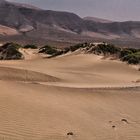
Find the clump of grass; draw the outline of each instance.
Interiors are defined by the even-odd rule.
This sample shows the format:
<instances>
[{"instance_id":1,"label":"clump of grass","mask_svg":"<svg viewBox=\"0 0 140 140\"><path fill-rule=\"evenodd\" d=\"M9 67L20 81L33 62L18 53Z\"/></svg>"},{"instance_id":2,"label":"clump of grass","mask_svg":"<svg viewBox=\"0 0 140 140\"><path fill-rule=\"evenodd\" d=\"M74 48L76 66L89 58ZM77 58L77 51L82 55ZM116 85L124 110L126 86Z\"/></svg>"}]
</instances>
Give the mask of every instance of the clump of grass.
<instances>
[{"instance_id":1,"label":"clump of grass","mask_svg":"<svg viewBox=\"0 0 140 140\"><path fill-rule=\"evenodd\" d=\"M14 43L8 43L4 44L4 45L0 47L0 60L16 60L24 58L23 57L22 53L21 53L17 50L19 50L19 48L23 47L21 45Z\"/></svg>"},{"instance_id":2,"label":"clump of grass","mask_svg":"<svg viewBox=\"0 0 140 140\"><path fill-rule=\"evenodd\" d=\"M52 55L56 54L58 52L56 48L48 45L44 45L46 46L40 48L39 51L39 53L44 53Z\"/></svg>"},{"instance_id":3,"label":"clump of grass","mask_svg":"<svg viewBox=\"0 0 140 140\"><path fill-rule=\"evenodd\" d=\"M127 55L125 55L122 59L122 61L127 61L129 65L130 64L140 64L140 52L135 52L137 53L131 53Z\"/></svg>"},{"instance_id":4,"label":"clump of grass","mask_svg":"<svg viewBox=\"0 0 140 140\"><path fill-rule=\"evenodd\" d=\"M71 52L75 51L80 48L84 48L88 46L88 43L80 43L82 44L77 44L73 46L70 46L70 51L73 51Z\"/></svg>"},{"instance_id":5,"label":"clump of grass","mask_svg":"<svg viewBox=\"0 0 140 140\"><path fill-rule=\"evenodd\" d=\"M98 44L98 45L94 47L92 51L95 53L106 55L108 54L109 55L118 54L120 52L120 48L116 47L112 44L108 44L102 43L104 44Z\"/></svg>"},{"instance_id":6,"label":"clump of grass","mask_svg":"<svg viewBox=\"0 0 140 140\"><path fill-rule=\"evenodd\" d=\"M31 44L26 44L28 45L23 46L23 48L27 49L31 48L29 49L35 49L39 48L35 45Z\"/></svg>"}]
</instances>

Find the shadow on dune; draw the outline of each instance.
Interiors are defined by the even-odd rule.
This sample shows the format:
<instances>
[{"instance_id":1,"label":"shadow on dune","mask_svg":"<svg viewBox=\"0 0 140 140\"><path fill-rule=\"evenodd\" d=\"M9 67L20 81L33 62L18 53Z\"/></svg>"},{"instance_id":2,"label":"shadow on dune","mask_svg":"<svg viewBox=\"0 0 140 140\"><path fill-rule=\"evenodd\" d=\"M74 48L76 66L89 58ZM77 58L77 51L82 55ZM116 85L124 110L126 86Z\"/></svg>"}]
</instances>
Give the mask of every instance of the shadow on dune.
<instances>
[{"instance_id":1,"label":"shadow on dune","mask_svg":"<svg viewBox=\"0 0 140 140\"><path fill-rule=\"evenodd\" d=\"M33 71L27 70L18 69L14 68L2 67L0 67L0 80L14 81L18 81L33 82L56 82L61 80L57 78L43 73Z\"/></svg>"}]
</instances>

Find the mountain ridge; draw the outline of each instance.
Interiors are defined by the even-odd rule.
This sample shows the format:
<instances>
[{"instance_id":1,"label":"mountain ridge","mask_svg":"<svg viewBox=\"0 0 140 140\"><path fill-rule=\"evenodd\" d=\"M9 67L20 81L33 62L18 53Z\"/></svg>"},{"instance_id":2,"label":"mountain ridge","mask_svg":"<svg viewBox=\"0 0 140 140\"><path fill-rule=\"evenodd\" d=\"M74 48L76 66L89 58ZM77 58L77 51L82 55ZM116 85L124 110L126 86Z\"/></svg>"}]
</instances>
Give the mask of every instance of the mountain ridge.
<instances>
[{"instance_id":1,"label":"mountain ridge","mask_svg":"<svg viewBox=\"0 0 140 140\"><path fill-rule=\"evenodd\" d=\"M95 39L116 40L122 40L124 39L130 41L130 40L134 40L140 38L140 21L134 21L118 22L110 21L98 18L93 18L92 20L86 19L84 17L84 19L74 13L59 11L46 10L42 9L35 8L29 5L18 4L11 2L3 0L0 0L0 25L6 26L11 28L15 30L24 36L27 36L32 38L47 39L57 40L61 41L74 40L75 38L79 39L79 41L84 39L85 41L88 37L91 41L91 39Z\"/></svg>"},{"instance_id":2,"label":"mountain ridge","mask_svg":"<svg viewBox=\"0 0 140 140\"><path fill-rule=\"evenodd\" d=\"M104 23L108 23L115 22L107 19L106 19L95 17L88 16L83 18L84 20L88 20L96 22Z\"/></svg>"}]
</instances>

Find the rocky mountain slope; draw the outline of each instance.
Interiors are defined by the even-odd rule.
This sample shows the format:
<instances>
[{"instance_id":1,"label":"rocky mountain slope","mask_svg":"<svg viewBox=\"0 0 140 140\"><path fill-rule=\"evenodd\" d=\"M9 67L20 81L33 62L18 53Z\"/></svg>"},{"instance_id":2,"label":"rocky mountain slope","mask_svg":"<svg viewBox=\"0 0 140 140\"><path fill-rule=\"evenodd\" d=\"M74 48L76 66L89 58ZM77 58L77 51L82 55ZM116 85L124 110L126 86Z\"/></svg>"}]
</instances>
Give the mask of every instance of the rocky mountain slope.
<instances>
[{"instance_id":1,"label":"rocky mountain slope","mask_svg":"<svg viewBox=\"0 0 140 140\"><path fill-rule=\"evenodd\" d=\"M97 18L92 18L92 20L91 20L84 18L84 19L73 13L56 11L38 9L27 5L8 2L4 0L0 0L0 23L1 25L9 27L17 31L20 35L27 36L32 38L47 39L61 41L68 41L66 40L72 41L75 39L79 40L83 40L83 38L86 40L95 38L99 39L116 40L123 40L121 39L128 41L135 40L140 37L140 22L131 21L121 22L103 22L104 20L99 19L97 23Z\"/></svg>"}]
</instances>

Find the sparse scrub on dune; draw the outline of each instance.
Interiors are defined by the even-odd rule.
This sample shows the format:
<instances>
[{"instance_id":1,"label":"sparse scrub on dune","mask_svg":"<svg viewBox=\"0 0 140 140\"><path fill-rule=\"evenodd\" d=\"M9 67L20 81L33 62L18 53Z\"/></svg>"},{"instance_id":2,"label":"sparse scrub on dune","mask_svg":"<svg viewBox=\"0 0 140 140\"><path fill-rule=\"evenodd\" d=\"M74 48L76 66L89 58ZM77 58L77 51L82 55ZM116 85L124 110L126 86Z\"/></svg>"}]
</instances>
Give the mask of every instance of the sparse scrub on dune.
<instances>
[{"instance_id":1,"label":"sparse scrub on dune","mask_svg":"<svg viewBox=\"0 0 140 140\"><path fill-rule=\"evenodd\" d=\"M109 55L118 54L120 52L120 48L116 47L115 46L111 44L107 44L103 43L104 44L98 44L98 45L94 47L92 51L95 53L106 55L108 54Z\"/></svg>"},{"instance_id":2,"label":"sparse scrub on dune","mask_svg":"<svg viewBox=\"0 0 140 140\"><path fill-rule=\"evenodd\" d=\"M58 49L58 48L47 45L43 47L42 46L39 50L39 53L49 54L51 59L51 57L55 57L66 53L70 51L70 48Z\"/></svg>"},{"instance_id":3,"label":"sparse scrub on dune","mask_svg":"<svg viewBox=\"0 0 140 140\"><path fill-rule=\"evenodd\" d=\"M68 47L64 48L63 52L66 53L67 53L71 50L69 49L71 48Z\"/></svg>"},{"instance_id":4,"label":"sparse scrub on dune","mask_svg":"<svg viewBox=\"0 0 140 140\"><path fill-rule=\"evenodd\" d=\"M42 46L39 50L39 53L42 53L50 55L50 57L54 57L60 55L61 55L65 52L61 49L60 49L47 45L43 47Z\"/></svg>"},{"instance_id":5,"label":"sparse scrub on dune","mask_svg":"<svg viewBox=\"0 0 140 140\"><path fill-rule=\"evenodd\" d=\"M21 45L14 43L8 43L4 44L4 45L0 47L0 60L16 60L24 58L23 57L23 56L19 51L18 52L19 48L23 47Z\"/></svg>"},{"instance_id":6,"label":"sparse scrub on dune","mask_svg":"<svg viewBox=\"0 0 140 140\"><path fill-rule=\"evenodd\" d=\"M123 48L117 47L112 44L102 43L83 43L79 44L76 44L76 45L65 48L62 49L58 48L48 45L46 45L40 48L38 53L42 53L50 55L48 56L49 58L54 57L65 54L69 52L73 52L77 50L82 50L83 52L92 54L108 56L114 57L121 60L122 61L126 62L129 64L140 64L140 49L130 48ZM30 44L24 46L14 43L7 43L2 46L1 45L0 52L0 59L3 60L21 59L23 58L23 55L19 52L19 48L23 48L28 49L28 48L35 49L39 48L36 45Z\"/></svg>"},{"instance_id":7,"label":"sparse scrub on dune","mask_svg":"<svg viewBox=\"0 0 140 140\"><path fill-rule=\"evenodd\" d=\"M71 52L78 50L76 49L85 48L86 52L95 54L99 55L110 56L114 56L122 61L126 61L129 64L140 64L140 49L130 48L123 48L117 47L112 44L102 43L97 44L91 43L84 43L82 44L78 44L70 47L69 50L69 51L73 51Z\"/></svg>"},{"instance_id":8,"label":"sparse scrub on dune","mask_svg":"<svg viewBox=\"0 0 140 140\"><path fill-rule=\"evenodd\" d=\"M1 48L5 48L12 47L16 49L17 51L18 49L24 47L21 45L16 43L10 42L11 43L7 43L2 46L1 47Z\"/></svg>"},{"instance_id":9,"label":"sparse scrub on dune","mask_svg":"<svg viewBox=\"0 0 140 140\"><path fill-rule=\"evenodd\" d=\"M85 48L85 49L88 53L101 54L105 55L108 54L110 55L119 53L121 49L117 47L116 48L113 44L101 43L98 44L94 43L85 43L81 44L78 44L70 47L70 51L73 51L71 52L78 50L76 49L84 48Z\"/></svg>"},{"instance_id":10,"label":"sparse scrub on dune","mask_svg":"<svg viewBox=\"0 0 140 140\"><path fill-rule=\"evenodd\" d=\"M25 49L37 49L38 47L36 45L30 44L28 44L22 47Z\"/></svg>"},{"instance_id":11,"label":"sparse scrub on dune","mask_svg":"<svg viewBox=\"0 0 140 140\"><path fill-rule=\"evenodd\" d=\"M80 48L84 48L88 46L88 43L80 43L82 44L73 45L75 46L70 46L70 51L73 51L71 52L75 51Z\"/></svg>"},{"instance_id":12,"label":"sparse scrub on dune","mask_svg":"<svg viewBox=\"0 0 140 140\"><path fill-rule=\"evenodd\" d=\"M140 52L135 52L137 53L132 53L127 55L122 58L123 61L126 61L130 64L140 64Z\"/></svg>"},{"instance_id":13,"label":"sparse scrub on dune","mask_svg":"<svg viewBox=\"0 0 140 140\"><path fill-rule=\"evenodd\" d=\"M120 56L118 57L122 58L130 54L132 54L132 50L131 52L130 50L125 48L126 49L122 49L120 53Z\"/></svg>"},{"instance_id":14,"label":"sparse scrub on dune","mask_svg":"<svg viewBox=\"0 0 140 140\"><path fill-rule=\"evenodd\" d=\"M99 54L108 55L114 55L118 57L121 61L125 61L129 64L140 64L140 51L139 49L129 48L123 48L115 47L114 45L106 44L108 45L104 44L99 44L99 45L93 48L93 51Z\"/></svg>"},{"instance_id":15,"label":"sparse scrub on dune","mask_svg":"<svg viewBox=\"0 0 140 140\"><path fill-rule=\"evenodd\" d=\"M120 58L121 58L127 55L139 52L140 50L139 49L129 48L123 48L120 53Z\"/></svg>"},{"instance_id":16,"label":"sparse scrub on dune","mask_svg":"<svg viewBox=\"0 0 140 140\"><path fill-rule=\"evenodd\" d=\"M43 47L42 47L39 49L39 53L44 53L52 55L53 54L57 52L57 50L55 48L48 45L47 45Z\"/></svg>"},{"instance_id":17,"label":"sparse scrub on dune","mask_svg":"<svg viewBox=\"0 0 140 140\"><path fill-rule=\"evenodd\" d=\"M39 53L45 53L50 55L54 55L54 54L58 53L58 52L57 48L47 45L43 47L42 46L39 50Z\"/></svg>"}]
</instances>

